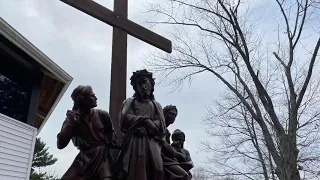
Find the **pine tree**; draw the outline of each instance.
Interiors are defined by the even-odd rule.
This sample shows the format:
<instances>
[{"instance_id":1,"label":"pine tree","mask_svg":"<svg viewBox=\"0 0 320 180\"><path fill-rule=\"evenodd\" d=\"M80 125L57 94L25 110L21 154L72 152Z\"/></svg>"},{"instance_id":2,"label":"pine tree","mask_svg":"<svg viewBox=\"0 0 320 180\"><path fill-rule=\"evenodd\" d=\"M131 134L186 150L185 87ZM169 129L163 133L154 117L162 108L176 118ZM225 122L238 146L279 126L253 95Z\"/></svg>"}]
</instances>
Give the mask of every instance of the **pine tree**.
<instances>
[{"instance_id":1,"label":"pine tree","mask_svg":"<svg viewBox=\"0 0 320 180\"><path fill-rule=\"evenodd\" d=\"M36 142L35 146L33 159L31 173L30 179L33 180L52 180L56 179L46 173L43 173L35 171L35 168L41 168L53 165L57 160L57 158L54 158L54 156L48 152L49 147L46 147L46 143L42 142L40 138L36 138Z\"/></svg>"}]
</instances>

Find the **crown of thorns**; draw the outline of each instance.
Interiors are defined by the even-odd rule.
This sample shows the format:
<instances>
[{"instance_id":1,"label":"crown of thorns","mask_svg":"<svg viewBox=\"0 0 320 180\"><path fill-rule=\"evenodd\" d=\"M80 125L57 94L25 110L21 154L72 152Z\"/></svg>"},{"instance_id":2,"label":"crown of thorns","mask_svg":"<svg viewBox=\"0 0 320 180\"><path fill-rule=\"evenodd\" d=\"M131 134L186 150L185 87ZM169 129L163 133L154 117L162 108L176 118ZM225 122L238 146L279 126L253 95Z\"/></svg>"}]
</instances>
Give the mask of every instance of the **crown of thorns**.
<instances>
[{"instance_id":1,"label":"crown of thorns","mask_svg":"<svg viewBox=\"0 0 320 180\"><path fill-rule=\"evenodd\" d=\"M153 75L153 74L145 69L142 70L138 70L135 72L133 72L133 74L130 79L131 81L131 85L134 86L136 82L136 80L140 77L144 77L142 76L150 78L150 80L154 81L156 79L152 77Z\"/></svg>"}]
</instances>

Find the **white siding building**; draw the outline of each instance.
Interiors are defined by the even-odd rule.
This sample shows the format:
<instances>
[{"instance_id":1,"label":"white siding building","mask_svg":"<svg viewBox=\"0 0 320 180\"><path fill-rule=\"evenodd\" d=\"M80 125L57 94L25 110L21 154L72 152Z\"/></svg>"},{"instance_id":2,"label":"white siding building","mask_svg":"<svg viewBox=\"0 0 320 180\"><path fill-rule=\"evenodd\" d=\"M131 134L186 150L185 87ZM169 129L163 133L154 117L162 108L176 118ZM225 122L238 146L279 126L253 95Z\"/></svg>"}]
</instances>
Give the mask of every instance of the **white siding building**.
<instances>
[{"instance_id":1,"label":"white siding building","mask_svg":"<svg viewBox=\"0 0 320 180\"><path fill-rule=\"evenodd\" d=\"M29 180L35 142L35 138L45 124L53 110L72 81L72 77L64 71L1 18L0 19L0 180Z\"/></svg>"}]
</instances>

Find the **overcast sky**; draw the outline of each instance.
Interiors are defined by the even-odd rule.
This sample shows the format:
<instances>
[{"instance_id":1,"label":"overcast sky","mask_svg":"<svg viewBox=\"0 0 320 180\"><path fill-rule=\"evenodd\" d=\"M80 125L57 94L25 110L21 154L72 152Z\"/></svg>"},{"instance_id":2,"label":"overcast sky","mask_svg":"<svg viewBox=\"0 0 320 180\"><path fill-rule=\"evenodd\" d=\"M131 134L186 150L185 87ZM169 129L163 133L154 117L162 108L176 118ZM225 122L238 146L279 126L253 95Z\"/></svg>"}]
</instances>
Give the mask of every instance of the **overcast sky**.
<instances>
[{"instance_id":1,"label":"overcast sky","mask_svg":"<svg viewBox=\"0 0 320 180\"><path fill-rule=\"evenodd\" d=\"M98 98L98 108L109 110L109 96L111 56L111 47L112 27L97 20L57 0L0 0L0 16L36 46L74 78L72 83L39 135L43 141L47 143L50 152L59 159L55 166L56 171L60 177L71 164L78 151L71 142L63 151L56 148L56 136L60 130L67 110L72 108L72 102L70 95L73 89L79 85L92 85ZM211 104L213 99L217 98L224 88L221 84L206 74L203 74L195 78L191 86L186 86L180 91L170 93L171 88L161 84L156 86L155 93L156 99L164 106L170 104L177 105L179 112L176 122L169 129L172 131L177 128L183 130L186 134L186 143L185 148L189 150L196 166L203 166L206 154L198 151L199 140L204 140L207 136L204 132L204 127L200 122L206 113L206 106ZM155 48L139 40L129 36L128 41L128 80L132 73L134 71L145 67L142 60L148 52L155 50ZM144 0L129 0L129 19L146 27L151 27L144 22L150 19L150 14L146 14L142 13ZM253 1L252 6L255 6L260 12L264 12L263 22L259 28L265 32L274 33L274 29L270 24L272 19L271 15L275 6L265 3L266 1ZM169 34L174 30L165 26L157 26L150 29L166 37L170 38ZM113 0L97 0L99 3L112 10L113 8ZM128 81L127 86L127 97L131 96L133 92L132 88ZM148 2L156 1L158 0L146 0Z\"/></svg>"}]
</instances>

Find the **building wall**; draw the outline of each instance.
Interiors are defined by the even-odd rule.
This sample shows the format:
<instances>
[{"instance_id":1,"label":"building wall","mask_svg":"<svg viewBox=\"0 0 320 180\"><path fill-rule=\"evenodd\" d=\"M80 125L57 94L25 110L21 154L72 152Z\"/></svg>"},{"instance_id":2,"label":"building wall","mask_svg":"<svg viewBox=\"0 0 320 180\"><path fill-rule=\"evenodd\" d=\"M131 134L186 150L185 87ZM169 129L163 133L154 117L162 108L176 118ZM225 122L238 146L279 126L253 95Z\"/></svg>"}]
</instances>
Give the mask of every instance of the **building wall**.
<instances>
[{"instance_id":1,"label":"building wall","mask_svg":"<svg viewBox=\"0 0 320 180\"><path fill-rule=\"evenodd\" d=\"M0 180L29 180L33 155L36 136L37 132L36 128L30 126L0 113Z\"/></svg>"}]
</instances>

